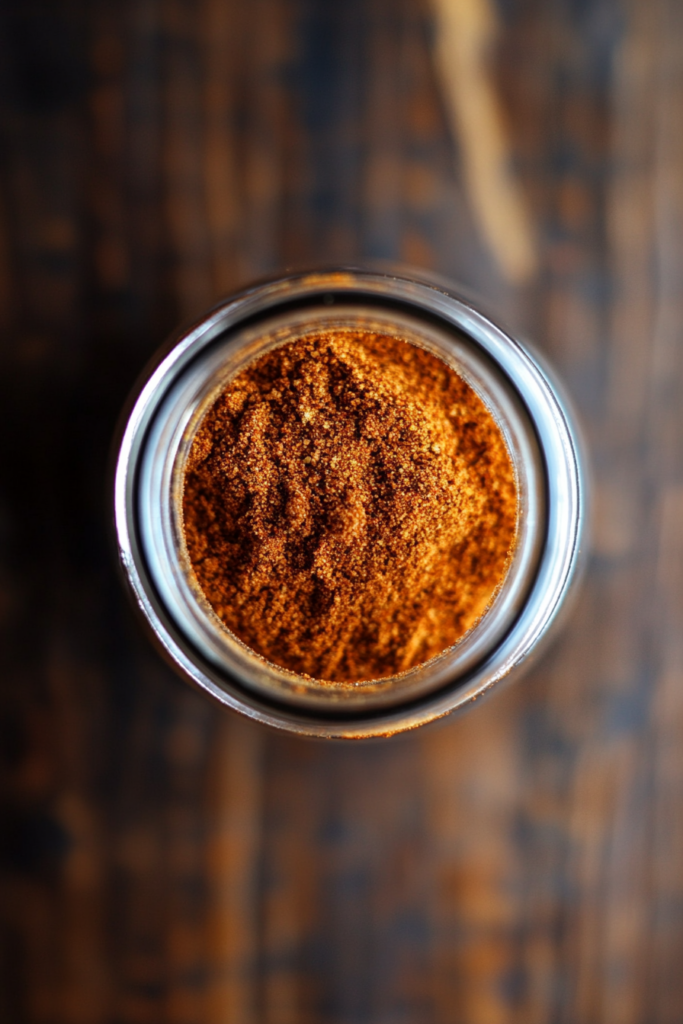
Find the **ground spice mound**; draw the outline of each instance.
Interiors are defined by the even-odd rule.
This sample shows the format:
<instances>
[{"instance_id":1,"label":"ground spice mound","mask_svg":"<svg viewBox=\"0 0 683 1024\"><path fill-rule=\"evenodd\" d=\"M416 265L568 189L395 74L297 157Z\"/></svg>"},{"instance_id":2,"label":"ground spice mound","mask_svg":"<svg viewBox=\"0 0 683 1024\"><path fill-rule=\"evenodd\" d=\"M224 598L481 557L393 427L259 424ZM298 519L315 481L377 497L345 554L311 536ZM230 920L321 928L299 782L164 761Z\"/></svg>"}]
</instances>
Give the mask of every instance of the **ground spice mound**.
<instances>
[{"instance_id":1,"label":"ground spice mound","mask_svg":"<svg viewBox=\"0 0 683 1024\"><path fill-rule=\"evenodd\" d=\"M481 617L505 576L517 531L517 492L511 458L496 422L472 388L440 359L403 340L383 335L337 331L290 342L260 358L231 381L205 416L190 449L185 476L183 510L186 545L197 582L218 616L242 641L274 664L323 681L358 681L386 677L421 664L457 642Z\"/></svg>"}]
</instances>

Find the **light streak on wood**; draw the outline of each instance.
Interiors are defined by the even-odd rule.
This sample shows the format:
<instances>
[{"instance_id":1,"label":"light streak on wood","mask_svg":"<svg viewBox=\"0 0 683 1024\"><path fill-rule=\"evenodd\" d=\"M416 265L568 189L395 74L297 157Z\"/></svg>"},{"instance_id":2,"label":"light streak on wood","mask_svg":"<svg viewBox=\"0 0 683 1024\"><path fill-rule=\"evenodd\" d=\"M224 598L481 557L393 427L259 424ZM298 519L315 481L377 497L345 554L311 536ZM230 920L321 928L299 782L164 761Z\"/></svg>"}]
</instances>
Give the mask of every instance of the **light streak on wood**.
<instances>
[{"instance_id":1,"label":"light streak on wood","mask_svg":"<svg viewBox=\"0 0 683 1024\"><path fill-rule=\"evenodd\" d=\"M461 145L466 185L478 225L504 277L514 284L521 284L533 277L537 268L537 258L534 238L521 190L511 167L511 150L499 101L487 62L488 55L496 34L496 17L490 0L433 0L437 27L436 53L438 69L454 136Z\"/></svg>"},{"instance_id":2,"label":"light streak on wood","mask_svg":"<svg viewBox=\"0 0 683 1024\"><path fill-rule=\"evenodd\" d=\"M238 63L241 27L239 6L227 4L222 0L206 0L202 22L204 27L206 60L204 163L207 217L212 264L212 279L213 291L216 298L226 294L236 286L239 271L236 255L239 249L241 224L240 211L239 169L236 157L237 147L234 135L234 96L236 91L234 67Z\"/></svg>"}]
</instances>

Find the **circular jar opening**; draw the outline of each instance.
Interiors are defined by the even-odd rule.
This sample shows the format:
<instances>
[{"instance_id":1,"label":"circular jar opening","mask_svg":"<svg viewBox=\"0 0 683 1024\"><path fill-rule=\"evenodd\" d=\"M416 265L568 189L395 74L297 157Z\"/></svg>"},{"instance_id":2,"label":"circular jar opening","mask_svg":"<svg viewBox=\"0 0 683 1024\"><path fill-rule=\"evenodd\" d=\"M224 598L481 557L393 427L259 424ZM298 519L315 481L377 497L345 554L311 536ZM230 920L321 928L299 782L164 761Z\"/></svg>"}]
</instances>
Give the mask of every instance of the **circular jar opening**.
<instances>
[{"instance_id":1,"label":"circular jar opening","mask_svg":"<svg viewBox=\"0 0 683 1024\"><path fill-rule=\"evenodd\" d=\"M176 507L176 531L189 582L202 603L206 601L230 633L270 663L339 692L362 688L380 692L385 679L406 673L463 642L493 607L514 557L518 530L517 475L504 433L490 409L451 363L427 350L411 324L398 325L358 308L317 317L314 327L298 316L267 331L260 342L266 351L226 382L217 399L210 390L207 410L202 402L177 462L183 500Z\"/></svg>"},{"instance_id":2,"label":"circular jar opening","mask_svg":"<svg viewBox=\"0 0 683 1024\"><path fill-rule=\"evenodd\" d=\"M223 305L181 338L159 363L140 394L124 435L117 476L117 522L123 563L141 609L162 646L187 677L225 703L263 721L298 732L330 736L376 735L411 727L450 711L487 689L524 658L550 623L573 574L581 522L580 474L566 414L548 380L528 353L466 304L429 285L380 274L340 272L296 277L265 285ZM339 338L350 333L360 337L378 336L414 347L447 365L475 393L503 438L513 471L516 496L516 531L501 578L483 612L468 629L443 651L402 671L335 680L295 671L259 653L225 624L198 579L187 542L183 512L189 458L207 416L227 387L270 353L325 333ZM560 454L565 470L557 473Z\"/></svg>"}]
</instances>

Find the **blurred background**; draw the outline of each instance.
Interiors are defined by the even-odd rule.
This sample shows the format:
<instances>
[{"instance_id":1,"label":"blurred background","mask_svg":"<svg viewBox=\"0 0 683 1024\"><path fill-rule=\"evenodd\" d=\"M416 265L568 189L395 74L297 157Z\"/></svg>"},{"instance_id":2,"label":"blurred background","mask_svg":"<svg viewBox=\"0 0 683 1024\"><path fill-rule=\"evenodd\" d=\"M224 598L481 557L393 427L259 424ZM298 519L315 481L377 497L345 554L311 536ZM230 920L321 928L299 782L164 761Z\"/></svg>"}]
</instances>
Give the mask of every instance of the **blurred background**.
<instances>
[{"instance_id":1,"label":"blurred background","mask_svg":"<svg viewBox=\"0 0 683 1024\"><path fill-rule=\"evenodd\" d=\"M683 6L676 0L111 0L4 0L0 5L0 612L2 824L0 1020L15 1024L677 1024L683 1019L683 345ZM434 269L476 289L507 323L531 337L559 370L581 415L595 471L593 549L585 586L567 629L531 674L459 719L392 741L345 745L280 736L216 709L173 676L147 643L120 587L110 543L106 460L119 409L146 360L175 325L254 277L293 265L377 258Z\"/></svg>"}]
</instances>

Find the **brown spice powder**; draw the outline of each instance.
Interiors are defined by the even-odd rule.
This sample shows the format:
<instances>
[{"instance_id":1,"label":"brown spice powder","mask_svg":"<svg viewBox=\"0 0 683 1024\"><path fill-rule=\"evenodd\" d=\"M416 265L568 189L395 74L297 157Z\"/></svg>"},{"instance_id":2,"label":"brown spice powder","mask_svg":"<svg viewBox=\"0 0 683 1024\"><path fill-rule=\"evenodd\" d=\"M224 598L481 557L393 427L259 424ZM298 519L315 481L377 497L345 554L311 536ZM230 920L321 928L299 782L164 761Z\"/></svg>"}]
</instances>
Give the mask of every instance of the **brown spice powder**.
<instances>
[{"instance_id":1,"label":"brown spice powder","mask_svg":"<svg viewBox=\"0 0 683 1024\"><path fill-rule=\"evenodd\" d=\"M424 662L456 643L481 618L504 579L516 538L518 507L514 469L499 427L472 388L440 359L408 342L389 336L338 330L290 342L260 358L231 381L205 416L193 442L186 468L183 513L188 554L199 586L221 620L247 645L274 664L320 680L353 682L388 677Z\"/></svg>"}]
</instances>

